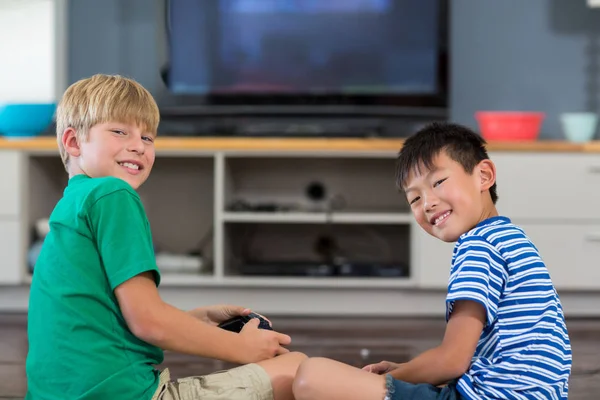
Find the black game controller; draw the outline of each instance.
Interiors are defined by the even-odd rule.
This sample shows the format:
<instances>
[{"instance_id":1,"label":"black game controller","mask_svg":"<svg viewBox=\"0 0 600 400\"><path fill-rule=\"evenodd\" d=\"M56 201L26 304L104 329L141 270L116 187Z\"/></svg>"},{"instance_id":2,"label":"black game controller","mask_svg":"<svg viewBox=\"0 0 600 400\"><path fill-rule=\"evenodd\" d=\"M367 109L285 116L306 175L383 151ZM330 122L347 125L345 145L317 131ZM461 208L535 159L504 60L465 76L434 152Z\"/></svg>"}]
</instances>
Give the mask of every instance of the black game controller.
<instances>
[{"instance_id":1,"label":"black game controller","mask_svg":"<svg viewBox=\"0 0 600 400\"><path fill-rule=\"evenodd\" d=\"M273 330L269 323L266 319L259 315L251 312L248 316L237 316L221 323L218 327L226 330L238 333L241 331L245 324L249 322L252 318L258 318L260 322L258 328L260 329Z\"/></svg>"}]
</instances>

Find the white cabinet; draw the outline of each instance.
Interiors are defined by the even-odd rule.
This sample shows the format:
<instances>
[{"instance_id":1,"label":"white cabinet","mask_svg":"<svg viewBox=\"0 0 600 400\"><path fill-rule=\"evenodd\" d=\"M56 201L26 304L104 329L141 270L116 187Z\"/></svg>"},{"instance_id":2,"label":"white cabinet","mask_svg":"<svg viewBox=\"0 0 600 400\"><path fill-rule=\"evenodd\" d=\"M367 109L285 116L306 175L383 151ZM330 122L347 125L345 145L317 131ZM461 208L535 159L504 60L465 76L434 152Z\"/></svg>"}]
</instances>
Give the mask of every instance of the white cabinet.
<instances>
[{"instance_id":1,"label":"white cabinet","mask_svg":"<svg viewBox=\"0 0 600 400\"><path fill-rule=\"evenodd\" d=\"M24 181L23 172L23 154L19 151L0 150L0 260L0 285L21 283L23 278L25 250L23 243L23 235L21 219L23 210L22 206Z\"/></svg>"},{"instance_id":2,"label":"white cabinet","mask_svg":"<svg viewBox=\"0 0 600 400\"><path fill-rule=\"evenodd\" d=\"M414 223L411 226L411 258L413 269L415 270L418 287L425 289L447 289L448 281L450 275L452 254L455 243L446 243L428 234L419 225Z\"/></svg>"},{"instance_id":3,"label":"white cabinet","mask_svg":"<svg viewBox=\"0 0 600 400\"><path fill-rule=\"evenodd\" d=\"M522 227L539 250L551 274L554 283L558 290L600 290L600 155L576 153L503 153L490 153L497 168L497 176L499 200L497 205L500 214L509 217L513 223ZM444 243L426 233L415 224L411 236L412 264L417 274L417 280L419 288L436 289L446 289L451 265L451 257L454 244Z\"/></svg>"},{"instance_id":4,"label":"white cabinet","mask_svg":"<svg viewBox=\"0 0 600 400\"><path fill-rule=\"evenodd\" d=\"M551 275L552 280L558 291L573 290L600 290L600 225L569 223L545 224L526 223L519 225L538 249ZM419 227L415 225L412 237L413 266L417 272L417 280L419 288L428 289L446 289L451 267L451 260L454 243L445 243L429 235Z\"/></svg>"},{"instance_id":5,"label":"white cabinet","mask_svg":"<svg viewBox=\"0 0 600 400\"><path fill-rule=\"evenodd\" d=\"M259 154L239 152L234 154L216 152L181 156L175 154L159 158L152 177L139 193L145 201L157 246L166 252L183 253L198 250L204 255L205 266L201 274L165 274L165 284L270 287L285 285L307 288L371 287L390 288L408 287L429 290L446 290L454 243L445 243L427 234L414 221L406 204L392 186L393 159L388 155L360 156L349 154ZM600 154L497 152L491 154L498 173L499 212L524 228L540 251L559 290L583 290L600 289L600 267L595 267L600 254ZM0 153L0 181L6 189L6 196L0 197L0 215L17 219L24 212L28 231L37 219L47 217L62 193L66 177L58 155L33 156L13 151ZM401 278L354 276L341 278L337 276L304 277L285 270L267 276L253 270L258 260L266 266L272 259L294 268L290 260L301 260L306 263L320 261L315 250L319 238L329 235L333 237L348 259L363 259L391 265L409 265L409 275ZM316 181L321 182L329 194L344 198L344 207L329 214L306 196L306 187ZM253 209L260 203L294 204L294 209L267 212ZM29 186L26 211L20 211L20 185ZM15 280L23 268L24 250L16 270L3 276ZM20 172L25 161L27 174Z\"/></svg>"},{"instance_id":6,"label":"white cabinet","mask_svg":"<svg viewBox=\"0 0 600 400\"><path fill-rule=\"evenodd\" d=\"M497 205L500 213L508 216L514 220L542 220L546 222L550 220L579 220L588 221L592 219L600 220L600 154L564 153L495 153L489 155L497 168L497 180L499 200Z\"/></svg>"},{"instance_id":7,"label":"white cabinet","mask_svg":"<svg viewBox=\"0 0 600 400\"><path fill-rule=\"evenodd\" d=\"M15 217L21 214L22 210L21 207L22 193L21 189L24 183L23 168L23 154L19 151L14 151L0 150L0 217Z\"/></svg>"},{"instance_id":8,"label":"white cabinet","mask_svg":"<svg viewBox=\"0 0 600 400\"><path fill-rule=\"evenodd\" d=\"M15 218L9 219L1 218L0 223L0 285L9 284L18 284L22 282L23 276L24 255L25 253L22 241L21 221Z\"/></svg>"},{"instance_id":9,"label":"white cabinet","mask_svg":"<svg viewBox=\"0 0 600 400\"><path fill-rule=\"evenodd\" d=\"M550 272L554 284L557 290L600 290L600 225L564 223L561 224L533 224L535 225L525 224L521 226L537 247Z\"/></svg>"},{"instance_id":10,"label":"white cabinet","mask_svg":"<svg viewBox=\"0 0 600 400\"><path fill-rule=\"evenodd\" d=\"M290 305L294 299L309 298L319 292L338 313L376 312L377 304L398 302L404 304L389 310L397 314L428 312L444 311L438 303L447 289L454 243L445 243L429 235L416 224L401 194L397 193L393 181L395 152L291 152L203 151L173 151L159 155L151 178L140 190L153 231L157 254L176 255L202 255L202 265L197 272L164 267L162 290L177 294L179 305L197 300L198 293L243 293L267 311L284 307L270 302L273 291L281 291ZM524 229L538 248L560 293L577 296L577 290L600 296L600 195L600 153L566 152L522 152L496 151L490 154L497 166L499 203L498 210ZM31 230L39 218L47 218L63 192L67 177L58 154L24 150L0 150L0 184L4 193L0 198L0 285L20 285L25 277L27 249L31 244ZM330 249L343 251L343 259L356 261L354 266L332 273L318 269L311 277L296 273L296 261L320 264ZM336 200L335 205L311 196L309 188L320 182L325 189L325 197ZM361 264L379 264L387 275L367 276ZM298 313L309 314L314 300L294 307ZM392 275L402 267L407 273ZM356 299L354 303L346 302L346 296Z\"/></svg>"},{"instance_id":11,"label":"white cabinet","mask_svg":"<svg viewBox=\"0 0 600 400\"><path fill-rule=\"evenodd\" d=\"M500 213L509 217L516 224L522 227L537 247L551 274L554 284L558 290L581 290L600 289L600 270L597 265L600 255L600 185L600 154L575 153L498 153L490 155L497 167L499 201L498 206Z\"/></svg>"}]
</instances>

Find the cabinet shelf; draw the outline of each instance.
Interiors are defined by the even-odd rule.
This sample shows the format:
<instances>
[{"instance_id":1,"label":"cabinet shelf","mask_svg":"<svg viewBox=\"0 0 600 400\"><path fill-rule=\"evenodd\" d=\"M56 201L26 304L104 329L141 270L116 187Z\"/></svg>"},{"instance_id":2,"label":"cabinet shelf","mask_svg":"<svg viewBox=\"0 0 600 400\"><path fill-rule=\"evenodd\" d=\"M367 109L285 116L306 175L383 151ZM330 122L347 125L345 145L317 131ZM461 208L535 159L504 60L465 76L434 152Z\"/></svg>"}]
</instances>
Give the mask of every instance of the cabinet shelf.
<instances>
[{"instance_id":1,"label":"cabinet shelf","mask_svg":"<svg viewBox=\"0 0 600 400\"><path fill-rule=\"evenodd\" d=\"M223 222L238 223L311 223L360 224L409 224L412 219L411 214L405 213L389 213L347 212L338 212L330 214L322 213L300 212L225 212L222 216Z\"/></svg>"}]
</instances>

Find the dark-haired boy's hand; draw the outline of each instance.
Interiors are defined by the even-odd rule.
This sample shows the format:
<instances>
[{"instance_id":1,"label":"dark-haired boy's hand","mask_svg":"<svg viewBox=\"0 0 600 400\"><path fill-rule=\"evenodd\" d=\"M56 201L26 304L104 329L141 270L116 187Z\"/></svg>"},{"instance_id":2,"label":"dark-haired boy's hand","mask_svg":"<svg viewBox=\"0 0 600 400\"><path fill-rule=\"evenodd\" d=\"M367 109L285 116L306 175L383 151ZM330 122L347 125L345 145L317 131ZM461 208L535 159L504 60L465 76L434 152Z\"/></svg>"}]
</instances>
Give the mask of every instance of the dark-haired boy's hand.
<instances>
[{"instance_id":1,"label":"dark-haired boy's hand","mask_svg":"<svg viewBox=\"0 0 600 400\"><path fill-rule=\"evenodd\" d=\"M370 364L362 368L365 371L380 375L388 373L398 368L400 364L395 363L387 361L381 361L381 362L374 364Z\"/></svg>"}]
</instances>

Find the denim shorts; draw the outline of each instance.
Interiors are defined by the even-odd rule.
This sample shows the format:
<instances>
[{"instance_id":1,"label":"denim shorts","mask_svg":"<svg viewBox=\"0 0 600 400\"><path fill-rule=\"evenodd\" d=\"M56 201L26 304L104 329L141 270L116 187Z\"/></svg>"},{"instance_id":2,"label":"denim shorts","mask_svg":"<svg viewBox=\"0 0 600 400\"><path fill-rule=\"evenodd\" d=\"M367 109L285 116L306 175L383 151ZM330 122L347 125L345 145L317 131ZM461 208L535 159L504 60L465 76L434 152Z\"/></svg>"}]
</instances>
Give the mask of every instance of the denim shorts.
<instances>
[{"instance_id":1,"label":"denim shorts","mask_svg":"<svg viewBox=\"0 0 600 400\"><path fill-rule=\"evenodd\" d=\"M428 384L411 384L392 378L391 375L386 375L386 382L387 394L384 400L459 400L461 397L456 387L456 382L452 382L443 387L438 387Z\"/></svg>"}]
</instances>

